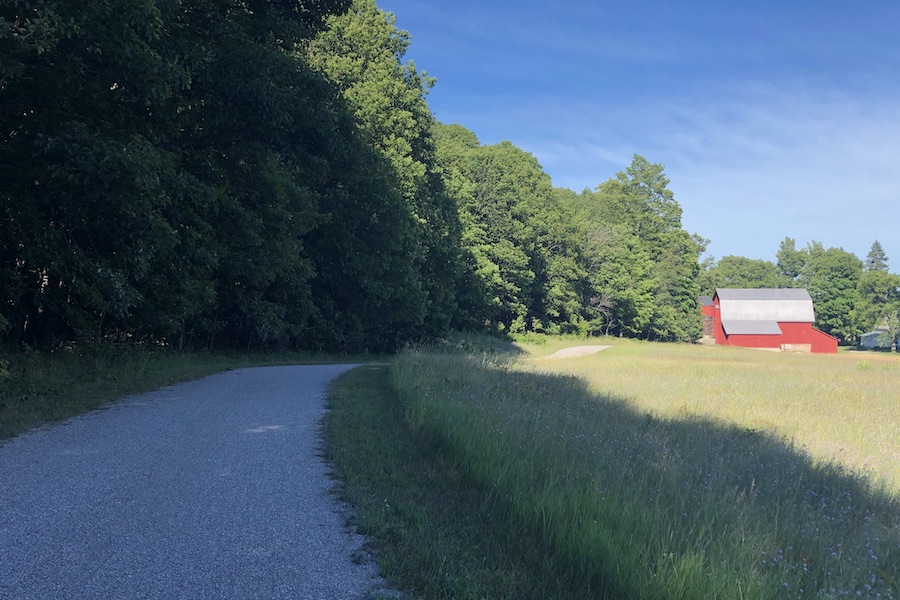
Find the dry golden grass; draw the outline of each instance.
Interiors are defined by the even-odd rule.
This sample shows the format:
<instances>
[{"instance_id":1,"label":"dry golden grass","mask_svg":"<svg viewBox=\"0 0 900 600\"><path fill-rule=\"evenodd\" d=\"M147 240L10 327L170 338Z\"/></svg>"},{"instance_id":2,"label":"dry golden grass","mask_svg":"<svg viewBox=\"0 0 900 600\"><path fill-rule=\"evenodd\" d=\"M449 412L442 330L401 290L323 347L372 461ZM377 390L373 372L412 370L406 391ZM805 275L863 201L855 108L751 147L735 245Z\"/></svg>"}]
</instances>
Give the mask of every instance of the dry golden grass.
<instances>
[{"instance_id":1,"label":"dry golden grass","mask_svg":"<svg viewBox=\"0 0 900 600\"><path fill-rule=\"evenodd\" d=\"M527 370L572 374L588 382L595 391L623 399L641 411L669 418L699 416L774 434L804 450L817 460L833 461L853 471L865 474L872 482L885 484L894 495L900 492L900 356L881 353L842 352L837 355L777 353L746 349L692 345L655 344L615 339L598 339L590 343L610 344L614 347L595 355L563 360L543 360L539 358L565 346L565 340L553 340L541 345L519 344L532 357L521 361Z\"/></svg>"},{"instance_id":2,"label":"dry golden grass","mask_svg":"<svg viewBox=\"0 0 900 600\"><path fill-rule=\"evenodd\" d=\"M525 538L536 537L543 545L554 572L580 592L574 597L688 598L896 598L900 537L900 497L870 481L890 476L873 470L869 479L827 460L818 465L801 443L822 437L867 457L880 449L872 464L892 466L893 452L871 443L844 394L864 384L866 399L895 389L895 363L839 357L780 355L738 350L619 342L599 354L563 360L543 358L559 348L559 340L540 341L541 357L491 352L478 354L406 352L391 365L390 378L405 422L412 431L427 432L468 484L488 494L487 510ZM879 431L896 422L890 397L876 406L889 415L868 428ZM839 458L856 470L846 451Z\"/></svg>"}]
</instances>

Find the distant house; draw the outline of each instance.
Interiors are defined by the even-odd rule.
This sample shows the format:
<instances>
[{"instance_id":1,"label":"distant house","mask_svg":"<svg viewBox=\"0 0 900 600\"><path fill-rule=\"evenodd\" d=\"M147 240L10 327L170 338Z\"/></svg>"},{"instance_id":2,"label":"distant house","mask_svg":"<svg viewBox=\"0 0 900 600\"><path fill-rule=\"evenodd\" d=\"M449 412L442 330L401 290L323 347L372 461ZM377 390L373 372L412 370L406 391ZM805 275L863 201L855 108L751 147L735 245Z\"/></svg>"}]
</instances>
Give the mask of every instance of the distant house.
<instances>
[{"instance_id":1,"label":"distant house","mask_svg":"<svg viewBox=\"0 0 900 600\"><path fill-rule=\"evenodd\" d=\"M814 328L813 324L815 320L812 299L806 289L739 289L719 288L713 295L711 308L701 307L705 316L712 312L715 344L744 347L820 353L837 353L838 342L836 338Z\"/></svg>"},{"instance_id":2,"label":"distant house","mask_svg":"<svg viewBox=\"0 0 900 600\"><path fill-rule=\"evenodd\" d=\"M872 331L861 335L860 338L860 347L868 349L887 348L892 347L888 335L888 327L879 327Z\"/></svg>"}]
</instances>

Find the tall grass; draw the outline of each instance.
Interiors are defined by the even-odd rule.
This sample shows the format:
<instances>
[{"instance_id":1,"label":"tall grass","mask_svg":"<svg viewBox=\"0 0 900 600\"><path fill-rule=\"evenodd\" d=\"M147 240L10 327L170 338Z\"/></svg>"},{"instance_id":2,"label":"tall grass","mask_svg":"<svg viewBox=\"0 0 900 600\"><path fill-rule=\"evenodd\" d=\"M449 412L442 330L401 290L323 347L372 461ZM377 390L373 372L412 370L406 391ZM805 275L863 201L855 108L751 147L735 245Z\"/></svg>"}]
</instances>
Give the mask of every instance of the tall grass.
<instances>
[{"instance_id":1,"label":"tall grass","mask_svg":"<svg viewBox=\"0 0 900 600\"><path fill-rule=\"evenodd\" d=\"M850 352L833 355L773 353L745 349L666 344L650 344L615 339L615 347L596 356L577 360L554 361L537 358L526 362L533 371L572 374L588 383L595 393L624 399L637 410L668 418L702 417L776 435L824 462L835 462L867 476L873 483L886 485L894 494L900 491L900 357L891 354ZM544 352L544 346L532 346L528 350Z\"/></svg>"},{"instance_id":2,"label":"tall grass","mask_svg":"<svg viewBox=\"0 0 900 600\"><path fill-rule=\"evenodd\" d=\"M491 354L479 357L413 352L403 355L391 368L391 383L400 395L407 424L439 437L461 473L490 494L492 514L506 515L512 528L543 540L556 566L589 597L628 598L896 598L900 568L900 507L896 498L835 464L817 461L764 428L749 428L691 414L673 416L649 413L622 399L599 393L574 376L522 371L522 367ZM652 377L639 369L635 377Z\"/></svg>"},{"instance_id":3,"label":"tall grass","mask_svg":"<svg viewBox=\"0 0 900 600\"><path fill-rule=\"evenodd\" d=\"M487 490L465 477L443 450L442 437L424 429L411 429L406 425L402 409L389 383L386 366L368 366L346 372L329 388L329 409L324 422L325 454L338 481L340 494L354 505L353 522L367 540L392 588L411 591L411 597L445 600L477 599L508 600L567 598L580 598L578 584L559 574L548 558L541 540L510 527L506 514L490 510L492 499Z\"/></svg>"}]
</instances>

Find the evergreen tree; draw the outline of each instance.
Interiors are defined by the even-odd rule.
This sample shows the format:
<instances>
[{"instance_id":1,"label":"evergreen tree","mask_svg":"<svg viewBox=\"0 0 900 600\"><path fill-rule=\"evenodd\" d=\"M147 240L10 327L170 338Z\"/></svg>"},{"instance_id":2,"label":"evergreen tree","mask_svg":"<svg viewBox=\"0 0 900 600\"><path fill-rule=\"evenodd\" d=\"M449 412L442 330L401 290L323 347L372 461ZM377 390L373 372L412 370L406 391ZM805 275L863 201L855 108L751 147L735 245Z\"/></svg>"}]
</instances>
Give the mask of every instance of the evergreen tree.
<instances>
[{"instance_id":1,"label":"evergreen tree","mask_svg":"<svg viewBox=\"0 0 900 600\"><path fill-rule=\"evenodd\" d=\"M888 258L880 242L876 240L872 245L870 250L864 262L864 267L866 271L879 271L888 272Z\"/></svg>"}]
</instances>

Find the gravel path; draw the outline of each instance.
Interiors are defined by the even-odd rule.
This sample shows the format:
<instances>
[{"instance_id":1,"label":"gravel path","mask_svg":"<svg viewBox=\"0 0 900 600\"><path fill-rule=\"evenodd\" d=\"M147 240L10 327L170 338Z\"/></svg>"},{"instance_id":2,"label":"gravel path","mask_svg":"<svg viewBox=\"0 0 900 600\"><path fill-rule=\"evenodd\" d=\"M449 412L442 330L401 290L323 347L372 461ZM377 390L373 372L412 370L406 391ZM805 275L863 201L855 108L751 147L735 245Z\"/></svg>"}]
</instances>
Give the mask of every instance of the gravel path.
<instances>
[{"instance_id":1,"label":"gravel path","mask_svg":"<svg viewBox=\"0 0 900 600\"><path fill-rule=\"evenodd\" d=\"M371 597L381 584L373 564L359 559L362 538L346 530L342 505L330 493L328 470L318 454L326 384L350 366L279 367L237 370L131 398L53 427L36 430L0 445L0 600L94 599L346 599Z\"/></svg>"}]
</instances>

